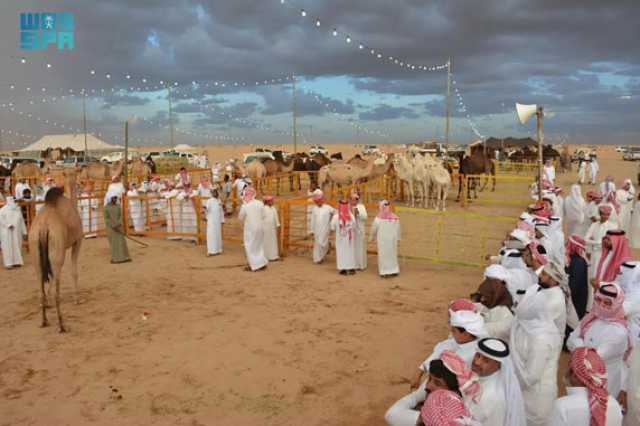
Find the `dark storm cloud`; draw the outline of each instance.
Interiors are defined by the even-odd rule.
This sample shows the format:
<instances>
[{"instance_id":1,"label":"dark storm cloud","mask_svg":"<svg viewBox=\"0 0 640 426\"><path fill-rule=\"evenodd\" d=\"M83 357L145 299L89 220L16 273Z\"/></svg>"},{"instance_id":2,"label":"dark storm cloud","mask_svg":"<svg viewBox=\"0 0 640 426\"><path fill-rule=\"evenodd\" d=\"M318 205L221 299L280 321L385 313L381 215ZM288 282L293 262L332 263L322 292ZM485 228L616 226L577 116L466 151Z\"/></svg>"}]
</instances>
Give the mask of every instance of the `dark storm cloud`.
<instances>
[{"instance_id":1,"label":"dark storm cloud","mask_svg":"<svg viewBox=\"0 0 640 426\"><path fill-rule=\"evenodd\" d=\"M354 103L350 98L345 102L327 97L311 92L300 90L296 90L296 110L299 117L312 115L321 116L330 112L340 114L353 114L355 111ZM257 91L263 98L266 107L260 112L265 115L274 115L292 112L293 105L293 101L291 88L287 87L268 86Z\"/></svg>"},{"instance_id":2,"label":"dark storm cloud","mask_svg":"<svg viewBox=\"0 0 640 426\"><path fill-rule=\"evenodd\" d=\"M394 107L386 104L382 104L369 111L366 111L359 114L360 120L378 121L402 118L414 119L420 116L412 109L404 107Z\"/></svg>"},{"instance_id":3,"label":"dark storm cloud","mask_svg":"<svg viewBox=\"0 0 640 426\"><path fill-rule=\"evenodd\" d=\"M259 2L252 0L67 0L33 1L0 3L0 36L8 42L0 46L0 60L11 65L3 68L3 80L47 81L51 86L64 88L130 86L124 76L130 73L138 86L143 76L151 81L180 81L182 90L179 98L188 102L203 99L205 94L232 93L235 88L186 88L192 80L258 81L295 73L302 77L349 76L356 90L373 94L442 96L445 92L445 74L410 71L387 64L343 41L346 33L392 56L417 64L441 64L451 55L454 60L454 76L471 115L499 114L516 101L546 103L558 111L552 128L567 131L598 122L604 132L640 133L638 121L624 107L637 107L637 97L626 103L617 96L637 89L630 87L613 88L592 78L580 78L581 70L640 79L640 28L637 24L640 8L638 0L485 0L481 2L465 0L327 1L287 0L292 6L280 5L278 0ZM8 58L17 54L17 12L25 10L70 10L77 16L76 49L72 52L49 52L46 57L54 64L54 72L16 66ZM291 92L261 88L255 91L264 98L264 115L274 115L291 111ZM300 115L324 115L327 108L301 91L298 106ZM327 101L342 114L356 113L353 102ZM425 113L442 115L442 103L433 102L425 105ZM324 20L317 30L310 21L317 15ZM339 38L328 35L332 26L341 31ZM300 16L301 7L308 11L307 19ZM382 103L374 99L366 109ZM108 72L114 76L108 82L103 75ZM91 77L89 69L100 71ZM29 58L44 59L34 54Z\"/></svg>"},{"instance_id":4,"label":"dark storm cloud","mask_svg":"<svg viewBox=\"0 0 640 426\"><path fill-rule=\"evenodd\" d=\"M193 125L197 127L204 127L211 124L218 125L226 125L232 127L252 128L256 127L251 121L246 119L256 112L257 108L257 104L253 102L242 102L225 107L203 108L200 109L201 115L193 121Z\"/></svg>"},{"instance_id":5,"label":"dark storm cloud","mask_svg":"<svg viewBox=\"0 0 640 426\"><path fill-rule=\"evenodd\" d=\"M103 102L102 109L110 109L115 106L141 106L149 103L149 99L137 96L128 95L124 94L110 94L105 96Z\"/></svg>"}]
</instances>

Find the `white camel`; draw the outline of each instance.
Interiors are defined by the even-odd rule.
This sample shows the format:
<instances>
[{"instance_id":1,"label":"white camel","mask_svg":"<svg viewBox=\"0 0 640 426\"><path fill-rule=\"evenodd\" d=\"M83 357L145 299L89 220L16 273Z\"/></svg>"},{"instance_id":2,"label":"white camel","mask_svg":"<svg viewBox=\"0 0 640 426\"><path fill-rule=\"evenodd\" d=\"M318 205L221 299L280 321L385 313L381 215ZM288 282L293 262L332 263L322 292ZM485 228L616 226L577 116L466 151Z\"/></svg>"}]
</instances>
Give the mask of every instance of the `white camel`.
<instances>
[{"instance_id":1,"label":"white camel","mask_svg":"<svg viewBox=\"0 0 640 426\"><path fill-rule=\"evenodd\" d=\"M394 168L398 177L402 183L406 184L408 191L409 195L409 199L412 207L416 206L415 205L415 201L414 190L413 186L415 181L415 174L414 167L412 163L405 155L401 154L395 156L393 160Z\"/></svg>"},{"instance_id":2,"label":"white camel","mask_svg":"<svg viewBox=\"0 0 640 426\"><path fill-rule=\"evenodd\" d=\"M428 199L433 192L434 194L434 209L439 210L446 211L446 200L451 184L451 178L449 173L440 162L437 161L430 157L425 158L425 164L428 171L430 182Z\"/></svg>"}]
</instances>

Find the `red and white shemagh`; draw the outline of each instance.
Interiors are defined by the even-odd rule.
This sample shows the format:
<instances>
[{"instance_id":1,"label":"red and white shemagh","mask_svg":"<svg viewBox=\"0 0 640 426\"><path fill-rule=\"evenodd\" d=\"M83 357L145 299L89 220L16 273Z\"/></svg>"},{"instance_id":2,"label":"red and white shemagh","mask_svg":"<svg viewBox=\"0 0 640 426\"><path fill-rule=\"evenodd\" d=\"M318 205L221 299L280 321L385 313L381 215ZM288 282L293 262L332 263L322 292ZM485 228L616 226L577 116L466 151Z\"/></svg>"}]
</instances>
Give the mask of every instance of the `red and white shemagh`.
<instances>
[{"instance_id":1,"label":"red and white shemagh","mask_svg":"<svg viewBox=\"0 0 640 426\"><path fill-rule=\"evenodd\" d=\"M440 354L440 359L448 370L455 374L457 378L459 389L463 395L477 402L481 394L481 386L479 382L478 377L469 367L461 357L452 351L446 350Z\"/></svg>"},{"instance_id":2,"label":"red and white shemagh","mask_svg":"<svg viewBox=\"0 0 640 426\"><path fill-rule=\"evenodd\" d=\"M610 251L602 242L602 252L596 271L595 277L601 281L610 282L614 281L619 273L621 264L631 259L631 252L627 238L624 234L619 235L608 232L606 236L610 241L612 247ZM613 252L613 255L606 265L606 268L603 268L604 265L610 252Z\"/></svg>"},{"instance_id":3,"label":"red and white shemagh","mask_svg":"<svg viewBox=\"0 0 640 426\"><path fill-rule=\"evenodd\" d=\"M587 347L578 347L572 354L570 360L570 368L574 373L583 383L587 389L592 426L605 426L606 422L606 414L608 397L606 365L595 349Z\"/></svg>"},{"instance_id":4,"label":"red and white shemagh","mask_svg":"<svg viewBox=\"0 0 640 426\"><path fill-rule=\"evenodd\" d=\"M481 424L474 420L459 395L449 390L439 389L429 393L427 398L421 409L421 417L425 426L459 426L463 425L472 426Z\"/></svg>"},{"instance_id":5,"label":"red and white shemagh","mask_svg":"<svg viewBox=\"0 0 640 426\"><path fill-rule=\"evenodd\" d=\"M451 312L455 312L465 310L474 312L478 311L476 305L470 299L464 298L460 298L454 300L449 303L448 310Z\"/></svg>"},{"instance_id":6,"label":"red and white shemagh","mask_svg":"<svg viewBox=\"0 0 640 426\"><path fill-rule=\"evenodd\" d=\"M596 319L613 323L617 323L623 326L629 331L629 324L625 316L624 307L624 292L618 284L613 282L604 282L600 284L600 289L604 288L607 292L616 293L616 296L611 296L604 294L599 290L594 293L594 302L591 310L582 320L580 324L581 333L580 337L584 339L586 333ZM632 348L632 343L629 333L628 338L627 349L625 353L625 360L627 359ZM610 302L611 306L607 307L601 302L606 300Z\"/></svg>"},{"instance_id":7,"label":"red and white shemagh","mask_svg":"<svg viewBox=\"0 0 640 426\"><path fill-rule=\"evenodd\" d=\"M575 254L585 259L585 253L586 243L584 239L578 235L575 234L570 236L567 240L565 244L565 262L568 266L572 254Z\"/></svg>"}]
</instances>

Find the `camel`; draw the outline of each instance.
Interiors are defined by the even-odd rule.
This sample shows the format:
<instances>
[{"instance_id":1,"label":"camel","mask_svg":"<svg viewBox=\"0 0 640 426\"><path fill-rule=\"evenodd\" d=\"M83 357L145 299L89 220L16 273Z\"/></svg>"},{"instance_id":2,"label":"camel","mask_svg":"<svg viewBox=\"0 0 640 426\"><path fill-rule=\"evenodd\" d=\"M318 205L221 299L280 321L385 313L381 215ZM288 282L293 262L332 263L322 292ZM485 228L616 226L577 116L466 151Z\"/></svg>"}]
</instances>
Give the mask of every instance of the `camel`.
<instances>
[{"instance_id":1,"label":"camel","mask_svg":"<svg viewBox=\"0 0 640 426\"><path fill-rule=\"evenodd\" d=\"M486 187L489 180L489 176L492 176L492 187L491 191L494 192L496 184L496 170L494 161L480 151L475 151L472 155L463 157L463 153L459 162L459 186L457 200L460 200L462 189L462 178L468 176L485 175L485 180L480 190L481 193ZM470 199L470 190L474 189L474 198L477 198L477 186L480 180L480 177L473 177L468 180L467 191L467 198Z\"/></svg>"},{"instance_id":2,"label":"camel","mask_svg":"<svg viewBox=\"0 0 640 426\"><path fill-rule=\"evenodd\" d=\"M429 157L425 163L428 170L430 182L429 194L435 191L434 202L434 209L439 210L446 211L446 199L452 182L450 172L441 164Z\"/></svg>"},{"instance_id":3,"label":"camel","mask_svg":"<svg viewBox=\"0 0 640 426\"><path fill-rule=\"evenodd\" d=\"M317 163L322 167L330 164L331 163L331 159L326 156L322 154L318 153L319 154L315 154L310 158Z\"/></svg>"},{"instance_id":4,"label":"camel","mask_svg":"<svg viewBox=\"0 0 640 426\"><path fill-rule=\"evenodd\" d=\"M259 159L255 159L246 166L245 171L247 176L251 178L257 191L258 191L263 179L267 176L267 171L265 166Z\"/></svg>"},{"instance_id":5,"label":"camel","mask_svg":"<svg viewBox=\"0 0 640 426\"><path fill-rule=\"evenodd\" d=\"M394 157L393 162L394 168L397 175L401 182L407 185L408 190L409 194L409 199L412 207L416 206L415 205L414 182L416 181L415 173L413 165L405 155L399 155Z\"/></svg>"},{"instance_id":6,"label":"camel","mask_svg":"<svg viewBox=\"0 0 640 426\"><path fill-rule=\"evenodd\" d=\"M267 176L276 176L276 192L279 196L280 190L280 184L281 174L286 174L291 172L294 168L294 161L291 161L287 164L283 163L282 161L276 160L267 159L263 161L264 168L265 166Z\"/></svg>"},{"instance_id":7,"label":"camel","mask_svg":"<svg viewBox=\"0 0 640 426\"><path fill-rule=\"evenodd\" d=\"M28 161L23 161L15 167L11 173L13 181L23 179L32 180L42 177L42 172L37 163L32 162Z\"/></svg>"},{"instance_id":8,"label":"camel","mask_svg":"<svg viewBox=\"0 0 640 426\"><path fill-rule=\"evenodd\" d=\"M297 154L294 154L292 158L294 165L293 172L307 172L309 177L310 184L312 185L317 184L317 173L320 169L323 166L312 158L310 158L306 153L301 153ZM290 176L290 190L294 192L294 178L297 179L298 192L302 189L301 178L301 173L298 173L294 176Z\"/></svg>"},{"instance_id":9,"label":"camel","mask_svg":"<svg viewBox=\"0 0 640 426\"><path fill-rule=\"evenodd\" d=\"M145 162L141 159L133 161L131 165L131 180L140 183L146 180L150 180L152 172L151 167Z\"/></svg>"},{"instance_id":10,"label":"camel","mask_svg":"<svg viewBox=\"0 0 640 426\"><path fill-rule=\"evenodd\" d=\"M76 207L77 203L74 176L69 181L70 198L66 198L62 188L56 187L49 190L46 195L44 208L35 217L29 231L29 247L38 280L41 286L42 328L49 325L46 315L47 297L45 290L45 282L54 285L56 310L58 318L59 332L66 332L60 308L60 280L67 249L71 248L71 272L74 283L76 304L79 303L78 292L78 260L83 236L82 223Z\"/></svg>"},{"instance_id":11,"label":"camel","mask_svg":"<svg viewBox=\"0 0 640 426\"><path fill-rule=\"evenodd\" d=\"M323 190L327 183L336 184L340 187L344 185L350 185L358 183L369 177L374 166L374 161L372 158L364 169L343 162L335 163L335 162L321 168L318 173L318 185L321 190Z\"/></svg>"},{"instance_id":12,"label":"camel","mask_svg":"<svg viewBox=\"0 0 640 426\"><path fill-rule=\"evenodd\" d=\"M358 154L355 154L351 159L347 160L347 163L358 167L363 168L367 166L368 162L368 161Z\"/></svg>"}]
</instances>

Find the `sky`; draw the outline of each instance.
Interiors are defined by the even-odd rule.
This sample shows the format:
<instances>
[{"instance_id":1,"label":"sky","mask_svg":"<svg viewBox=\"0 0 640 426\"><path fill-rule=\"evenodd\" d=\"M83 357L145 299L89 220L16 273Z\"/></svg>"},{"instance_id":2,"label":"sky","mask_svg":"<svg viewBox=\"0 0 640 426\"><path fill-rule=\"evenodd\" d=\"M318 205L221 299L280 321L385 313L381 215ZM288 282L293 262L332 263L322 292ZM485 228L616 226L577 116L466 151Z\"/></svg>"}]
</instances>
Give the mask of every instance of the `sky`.
<instances>
[{"instance_id":1,"label":"sky","mask_svg":"<svg viewBox=\"0 0 640 426\"><path fill-rule=\"evenodd\" d=\"M450 141L466 144L485 137L534 136L536 122L518 123L514 103L542 104L548 113L544 121L545 142L633 144L640 141L640 24L640 2L636 0L212 0L69 0L58 1L2 0L0 8L0 149L23 146L46 134L82 132L82 97L87 109L87 130L112 143L122 143L124 121L129 120L132 145L171 144L170 122L174 128L173 143L290 143L293 139L293 107L295 98L297 140L304 143L410 143L426 140L444 140L448 60L452 57ZM74 14L74 49L23 50L20 45L20 16L22 12L68 12Z\"/></svg>"}]
</instances>

